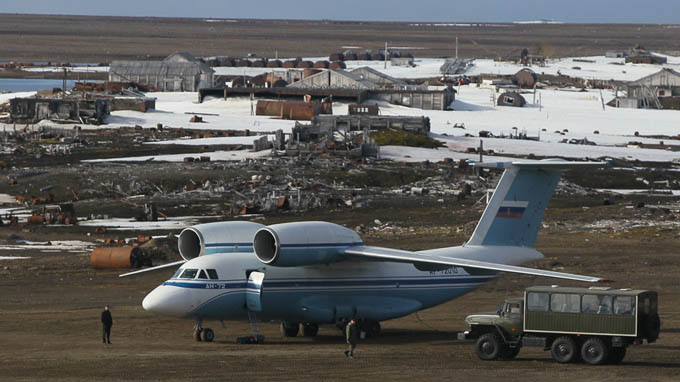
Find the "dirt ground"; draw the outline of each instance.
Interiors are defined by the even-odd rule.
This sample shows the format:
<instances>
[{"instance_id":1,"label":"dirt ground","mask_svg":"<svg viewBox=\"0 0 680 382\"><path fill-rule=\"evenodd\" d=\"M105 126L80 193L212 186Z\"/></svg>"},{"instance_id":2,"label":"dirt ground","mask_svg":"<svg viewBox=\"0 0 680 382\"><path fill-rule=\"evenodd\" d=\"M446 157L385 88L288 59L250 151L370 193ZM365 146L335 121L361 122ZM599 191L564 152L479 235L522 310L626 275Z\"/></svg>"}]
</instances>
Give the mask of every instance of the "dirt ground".
<instances>
[{"instance_id":1,"label":"dirt ground","mask_svg":"<svg viewBox=\"0 0 680 382\"><path fill-rule=\"evenodd\" d=\"M455 56L455 36L459 41L459 56L465 58L517 56L522 48L529 48L534 54L538 44L550 45L547 51L556 57L602 55L608 50L622 50L631 48L638 44L656 52L677 51L677 29L663 25L596 24L497 24L436 26L424 24L385 22L362 22L286 20L237 20L233 22L207 22L203 19L65 16L1 14L0 19L0 61L35 62L74 62L97 63L121 59L146 59L163 58L178 50L188 51L196 56L222 56L241 57L251 53L266 57L274 57L278 51L279 57L325 57L337 51L344 51L343 46L358 46L375 52L384 46L386 41L392 46L413 47L412 53L419 57ZM457 15L464 20L483 18L483 15ZM451 19L450 14L441 17Z\"/></svg>"},{"instance_id":2,"label":"dirt ground","mask_svg":"<svg viewBox=\"0 0 680 382\"><path fill-rule=\"evenodd\" d=\"M322 327L317 338L283 338L276 323L261 323L267 343L259 345L237 345L234 338L250 333L247 322L227 322L224 329L216 321L204 324L216 330L215 343L196 343L191 338L193 322L157 316L142 310L141 301L146 294L174 272L167 270L133 278L119 279L117 270L95 271L90 268L88 256L65 253L25 253L33 259L0 263L0 374L3 380L245 380L365 380L370 379L393 380L448 380L454 378L466 380L524 379L535 380L655 380L670 381L680 379L680 311L675 307L680 301L677 275L680 268L680 232L676 229L648 227L623 230L574 231L574 227L583 226L607 216L624 220L642 212L617 205L587 209L570 207L571 200L559 198L548 210L537 246L547 257L531 266L607 277L615 281L611 286L655 289L660 296L661 337L657 343L631 348L622 365L594 366L557 364L548 353L536 348L525 348L514 361L483 362L476 357L471 343L456 340L456 332L465 330L464 317L469 313L496 310L505 297L520 295L523 287L556 282L545 278L504 275L474 292L435 308L383 323L384 335L359 343L357 359L347 360L342 353L345 348L340 332L332 327ZM431 227L423 233L398 235L367 234L369 243L413 249L460 243L469 234L441 235L442 230ZM100 340L99 314L104 304L111 304L114 321L111 345L103 345ZM41 232L17 232L16 228L0 228L2 239L13 233L25 239L77 238L79 234L64 234L56 230ZM390 219L391 208L379 207L371 211L361 210L358 215L350 210L334 213L339 221L366 220L362 214L371 213L374 218ZM449 227L468 226L476 220L474 213L458 214L448 212ZM415 209L402 211L405 215L412 213L413 224L428 227L426 217L420 217Z\"/></svg>"}]
</instances>

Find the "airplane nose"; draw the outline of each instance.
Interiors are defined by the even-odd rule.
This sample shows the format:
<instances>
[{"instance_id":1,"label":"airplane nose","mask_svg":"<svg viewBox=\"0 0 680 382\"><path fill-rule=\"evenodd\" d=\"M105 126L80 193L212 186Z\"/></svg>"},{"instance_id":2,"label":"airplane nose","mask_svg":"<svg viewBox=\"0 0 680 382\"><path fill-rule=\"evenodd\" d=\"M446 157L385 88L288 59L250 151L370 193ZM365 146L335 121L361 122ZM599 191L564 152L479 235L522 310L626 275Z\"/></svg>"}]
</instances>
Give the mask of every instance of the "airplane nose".
<instances>
[{"instance_id":1,"label":"airplane nose","mask_svg":"<svg viewBox=\"0 0 680 382\"><path fill-rule=\"evenodd\" d=\"M160 288L157 288L152 291L146 296L145 297L142 302L142 306L144 310L152 312L156 312L158 309L160 301L158 290Z\"/></svg>"},{"instance_id":2,"label":"airplane nose","mask_svg":"<svg viewBox=\"0 0 680 382\"><path fill-rule=\"evenodd\" d=\"M144 310L159 314L182 317L188 313L189 308L186 303L187 299L180 295L178 295L178 291L174 287L161 285L149 293L142 301L142 306Z\"/></svg>"}]
</instances>

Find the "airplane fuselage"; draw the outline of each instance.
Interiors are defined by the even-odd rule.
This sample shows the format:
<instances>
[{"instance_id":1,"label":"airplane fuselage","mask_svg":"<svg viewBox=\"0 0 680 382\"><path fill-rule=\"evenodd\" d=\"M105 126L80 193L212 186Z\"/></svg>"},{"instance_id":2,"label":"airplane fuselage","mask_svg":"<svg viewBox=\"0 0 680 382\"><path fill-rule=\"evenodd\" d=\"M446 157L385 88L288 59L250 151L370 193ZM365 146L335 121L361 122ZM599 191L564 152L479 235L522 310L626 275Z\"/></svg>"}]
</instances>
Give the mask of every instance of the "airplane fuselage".
<instances>
[{"instance_id":1,"label":"airplane fuselage","mask_svg":"<svg viewBox=\"0 0 680 382\"><path fill-rule=\"evenodd\" d=\"M217 253L192 259L184 264L175 275L151 292L143 301L144 309L162 314L191 319L220 320L246 320L250 309L246 303L246 295L251 292L259 301L260 309L256 312L259 319L317 323L332 323L352 317L361 317L379 321L387 320L407 315L419 310L435 306L467 293L493 278L493 274L471 275L459 266L423 271L408 263L370 261L349 259L336 263L297 267L280 267L264 265L253 253ZM202 269L208 278L208 270L213 270L214 279L182 278L183 270L195 270L197 276ZM537 252L528 249L527 255L522 258L515 256L504 256L501 251L494 251L499 259L505 257L523 262L537 258ZM248 281L251 272L262 272L264 276L260 289L256 290Z\"/></svg>"}]
</instances>

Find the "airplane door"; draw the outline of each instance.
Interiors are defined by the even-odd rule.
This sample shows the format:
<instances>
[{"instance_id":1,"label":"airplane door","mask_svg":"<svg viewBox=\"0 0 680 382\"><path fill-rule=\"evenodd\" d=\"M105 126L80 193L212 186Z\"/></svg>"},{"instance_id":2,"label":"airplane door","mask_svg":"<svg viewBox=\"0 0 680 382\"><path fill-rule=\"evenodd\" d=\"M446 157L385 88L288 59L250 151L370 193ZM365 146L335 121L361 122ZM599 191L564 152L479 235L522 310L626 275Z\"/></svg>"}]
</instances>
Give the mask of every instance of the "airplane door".
<instances>
[{"instance_id":1,"label":"airplane door","mask_svg":"<svg viewBox=\"0 0 680 382\"><path fill-rule=\"evenodd\" d=\"M249 274L247 283L246 292L246 305L249 310L255 312L259 312L262 310L261 299L262 285L265 274L261 272L254 271Z\"/></svg>"}]
</instances>

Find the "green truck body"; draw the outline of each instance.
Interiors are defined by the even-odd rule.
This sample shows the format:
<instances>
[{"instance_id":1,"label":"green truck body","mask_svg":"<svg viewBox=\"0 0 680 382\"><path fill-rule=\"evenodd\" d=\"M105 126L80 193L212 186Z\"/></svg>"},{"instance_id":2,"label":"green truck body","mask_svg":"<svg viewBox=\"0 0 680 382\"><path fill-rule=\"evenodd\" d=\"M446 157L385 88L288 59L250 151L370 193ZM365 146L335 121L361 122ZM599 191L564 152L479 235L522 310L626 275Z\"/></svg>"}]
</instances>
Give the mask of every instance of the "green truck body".
<instances>
[{"instance_id":1,"label":"green truck body","mask_svg":"<svg viewBox=\"0 0 680 382\"><path fill-rule=\"evenodd\" d=\"M548 286L538 286L525 289L524 297L507 299L502 309L495 313L472 314L465 319L470 329L458 336L462 339L477 339L476 352L484 360L514 358L522 346L540 346L551 351L554 358L559 362L573 362L581 359L592 364L621 361L625 355L625 350L629 345L654 342L658 338L660 327L659 317L657 312L658 298L655 291L595 287L587 288Z\"/></svg>"}]
</instances>

